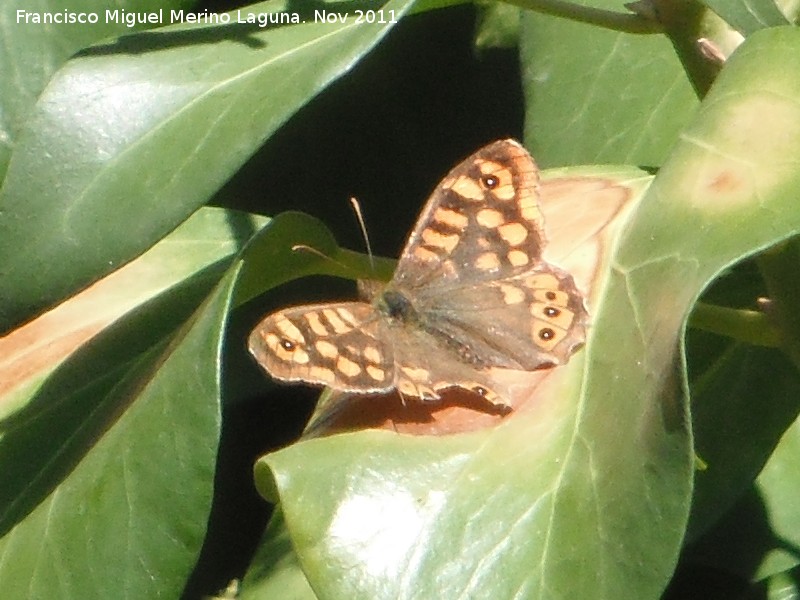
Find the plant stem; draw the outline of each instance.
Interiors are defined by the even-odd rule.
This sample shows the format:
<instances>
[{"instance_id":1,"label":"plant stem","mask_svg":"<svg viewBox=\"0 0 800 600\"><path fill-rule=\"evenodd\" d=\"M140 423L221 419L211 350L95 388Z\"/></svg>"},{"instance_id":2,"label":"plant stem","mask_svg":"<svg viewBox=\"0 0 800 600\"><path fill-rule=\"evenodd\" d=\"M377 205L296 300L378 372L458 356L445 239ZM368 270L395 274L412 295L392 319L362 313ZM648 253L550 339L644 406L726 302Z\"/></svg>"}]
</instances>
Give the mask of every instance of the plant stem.
<instances>
[{"instance_id":1,"label":"plant stem","mask_svg":"<svg viewBox=\"0 0 800 600\"><path fill-rule=\"evenodd\" d=\"M583 6L562 0L503 0L507 3L524 9L594 25L616 31L637 34L646 34L659 33L663 30L658 23L641 15L632 12L625 13Z\"/></svg>"},{"instance_id":2,"label":"plant stem","mask_svg":"<svg viewBox=\"0 0 800 600\"><path fill-rule=\"evenodd\" d=\"M689 321L689 326L693 328L719 334L757 346L770 347L779 347L781 343L780 336L769 316L762 312L753 310L738 309L698 303L691 315Z\"/></svg>"},{"instance_id":3,"label":"plant stem","mask_svg":"<svg viewBox=\"0 0 800 600\"><path fill-rule=\"evenodd\" d=\"M798 301L800 297L800 272L797 267L800 262L800 240L795 238L762 253L758 258L758 265L767 287L770 299L769 316L780 332L780 344L795 364L800 368L800 313L797 309Z\"/></svg>"}]
</instances>

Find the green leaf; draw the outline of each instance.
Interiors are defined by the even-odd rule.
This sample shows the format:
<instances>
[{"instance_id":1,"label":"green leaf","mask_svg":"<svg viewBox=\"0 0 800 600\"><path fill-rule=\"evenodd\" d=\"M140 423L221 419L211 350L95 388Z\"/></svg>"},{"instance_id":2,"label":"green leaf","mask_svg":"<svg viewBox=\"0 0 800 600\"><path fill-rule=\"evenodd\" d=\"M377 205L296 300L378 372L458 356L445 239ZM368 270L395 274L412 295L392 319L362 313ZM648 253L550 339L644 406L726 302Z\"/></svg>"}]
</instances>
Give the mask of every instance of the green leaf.
<instances>
[{"instance_id":1,"label":"green leaf","mask_svg":"<svg viewBox=\"0 0 800 600\"><path fill-rule=\"evenodd\" d=\"M635 35L611 31L561 18L527 12L522 16L521 57L526 108L525 141L539 163L544 166L576 164L615 163L654 166L661 165L697 105L697 99L669 40L659 35ZM610 0L594 3L610 10L620 10L621 3Z\"/></svg>"},{"instance_id":2,"label":"green leaf","mask_svg":"<svg viewBox=\"0 0 800 600\"><path fill-rule=\"evenodd\" d=\"M519 41L519 36L521 9L515 6L501 2L490 0L479 5L480 15L475 36L475 45L478 50L484 50L492 48L508 48L515 47Z\"/></svg>"},{"instance_id":3,"label":"green leaf","mask_svg":"<svg viewBox=\"0 0 800 600\"><path fill-rule=\"evenodd\" d=\"M746 36L760 29L791 24L772 0L700 0L707 6L715 12L730 25L742 34Z\"/></svg>"},{"instance_id":4,"label":"green leaf","mask_svg":"<svg viewBox=\"0 0 800 600\"><path fill-rule=\"evenodd\" d=\"M800 467L797 458L800 447L800 422L795 422L782 438L773 455L758 478L757 485L764 502L771 529L777 542L775 547L764 559L757 572L758 578L779 573L800 565L800 514L796 501L800 488Z\"/></svg>"},{"instance_id":5,"label":"green leaf","mask_svg":"<svg viewBox=\"0 0 800 600\"><path fill-rule=\"evenodd\" d=\"M42 364L34 385L23 386L31 396L0 424L0 579L8 597L178 597L203 545L212 495L220 422L220 372L223 328L237 269L233 269L220 281L221 272L242 242L260 226L258 220L244 219L229 211L207 208L126 269L131 276L111 280L115 285L96 288L99 298L80 298L68 313L74 332L52 328L52 341L61 353ZM106 301L112 306L100 318L92 313ZM132 307L126 297L136 298Z\"/></svg>"},{"instance_id":6,"label":"green leaf","mask_svg":"<svg viewBox=\"0 0 800 600\"><path fill-rule=\"evenodd\" d=\"M0 197L0 264L4 265L0 286L0 332L27 319L142 253L203 204L279 126L335 79L345 73L385 35L393 23L360 25L352 17L343 24L315 23L309 22L265 28L244 24L197 27L172 27L131 35L88 49L69 63L52 79L17 143ZM410 0L392 0L383 7L400 18ZM271 2L250 6L246 12L270 11Z\"/></svg>"},{"instance_id":7,"label":"green leaf","mask_svg":"<svg viewBox=\"0 0 800 600\"><path fill-rule=\"evenodd\" d=\"M75 15L97 13L97 23L35 24L35 15L43 20L45 14L62 16L65 11L61 4L43 2L22 4L9 2L0 5L0 22L5 24L0 35L4 52L0 53L0 151L0 181L2 181L15 143L37 98L55 71L75 52L98 40L132 30L126 23L104 18L106 9L135 12L146 12L160 8L167 10L185 4L177 1L163 2L120 0L113 3L101 0L70 0L67 12Z\"/></svg>"},{"instance_id":8,"label":"green leaf","mask_svg":"<svg viewBox=\"0 0 800 600\"><path fill-rule=\"evenodd\" d=\"M695 475L695 488L689 534L690 541L717 522L746 491L769 459L783 434L794 421L800 410L797 400L800 395L800 377L794 367L781 352L775 349L755 348L733 343L692 384L693 423L696 440L696 453L707 466Z\"/></svg>"},{"instance_id":9,"label":"green leaf","mask_svg":"<svg viewBox=\"0 0 800 600\"><path fill-rule=\"evenodd\" d=\"M786 581L787 577L795 582L800 563L800 534L800 513L796 500L800 491L800 471L798 467L797 454L800 449L800 421L795 421L784 434L755 483L745 490L735 505L723 515L718 523L690 546L684 560L699 569L709 569L730 574L742 581L755 582L752 597L791 598L792 585ZM782 586L787 595L778 595Z\"/></svg>"},{"instance_id":10,"label":"green leaf","mask_svg":"<svg viewBox=\"0 0 800 600\"><path fill-rule=\"evenodd\" d=\"M299 563L295 552L280 509L276 508L265 533L263 541L255 555L250 569L241 582L238 600L261 600L267 598L280 598L286 600L316 600L317 596L310 587Z\"/></svg>"},{"instance_id":11,"label":"green leaf","mask_svg":"<svg viewBox=\"0 0 800 600\"><path fill-rule=\"evenodd\" d=\"M199 300L220 277L220 270L225 267L244 242L264 225L265 219L231 211L204 207L140 258L26 326L0 339L0 378L4 383L0 397L0 420L25 406L39 394L43 383L82 344L98 333L122 320L118 337L132 336L124 344L105 353L95 353L91 361L79 361L76 367L79 374L75 385L81 389L93 375L101 379L125 361L143 351L159 340L181 320L180 314L193 310ZM138 311L150 323L137 331L124 321L126 315ZM53 389L57 396L66 393L72 386L62 382Z\"/></svg>"},{"instance_id":12,"label":"green leaf","mask_svg":"<svg viewBox=\"0 0 800 600\"><path fill-rule=\"evenodd\" d=\"M321 221L304 213L291 211L277 215L249 245L244 256L244 264L236 287L236 303L240 305L281 284L300 277L317 274L337 276L354 280L361 278L388 279L395 261L379 258L374 259L374 268L367 258L350 251L338 247L332 234Z\"/></svg>"},{"instance_id":13,"label":"green leaf","mask_svg":"<svg viewBox=\"0 0 800 600\"><path fill-rule=\"evenodd\" d=\"M800 568L796 568L771 576L765 581L764 586L767 592L766 600L785 600L800 596Z\"/></svg>"},{"instance_id":14,"label":"green leaf","mask_svg":"<svg viewBox=\"0 0 800 600\"><path fill-rule=\"evenodd\" d=\"M702 285L735 261L796 234L800 227L800 211L795 197L800 181L797 158L800 147L800 76L784 67L787 60L800 59L800 32L793 28L775 28L754 33L729 60L691 126L684 133L638 211L617 259L623 296L639 299L643 308L631 313L632 319L650 312L650 320L639 322L643 359L653 377L669 378L667 354L680 342L674 335ZM744 355L750 366L734 353L715 366L720 372L711 374L711 385L699 391L698 401L710 404L698 410L698 442L701 460L708 463L709 475L698 474L697 526L702 529L713 515L738 495L769 453L796 407L797 374L774 354L749 351ZM769 369L770 386L759 390L765 400L774 403L772 415L752 415L765 410L752 395L754 382L735 378L758 366ZM731 439L737 430L752 438L745 441ZM723 457L727 449L738 455ZM727 422L728 433L719 430ZM797 306L797 299L785 299Z\"/></svg>"}]
</instances>

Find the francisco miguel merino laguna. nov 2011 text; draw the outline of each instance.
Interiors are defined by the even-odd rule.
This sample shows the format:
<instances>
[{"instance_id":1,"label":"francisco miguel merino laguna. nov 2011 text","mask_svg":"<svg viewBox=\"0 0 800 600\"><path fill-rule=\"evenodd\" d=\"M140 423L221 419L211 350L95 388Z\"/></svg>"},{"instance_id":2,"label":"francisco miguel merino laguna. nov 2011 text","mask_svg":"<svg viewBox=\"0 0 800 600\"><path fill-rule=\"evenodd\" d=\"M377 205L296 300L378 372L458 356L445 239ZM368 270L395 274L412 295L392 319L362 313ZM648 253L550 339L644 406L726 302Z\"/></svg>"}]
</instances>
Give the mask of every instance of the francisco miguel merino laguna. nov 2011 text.
<instances>
[{"instance_id":1,"label":"francisco miguel merino laguna. nov 2011 text","mask_svg":"<svg viewBox=\"0 0 800 600\"><path fill-rule=\"evenodd\" d=\"M166 25L177 23L208 24L220 24L243 23L256 24L261 27L277 24L291 24L307 22L296 12L253 13L239 10L230 13L198 12L190 12L183 10L168 10L160 9L149 12L134 12L121 9L108 9L101 13L95 12L77 12L68 10L39 12L17 9L16 14L16 24L52 24L63 25L76 24L119 23L131 28L139 24ZM355 24L368 23L384 24L397 22L394 10L356 10L352 13L321 10L314 10L312 21L316 23L346 23L352 19Z\"/></svg>"}]
</instances>

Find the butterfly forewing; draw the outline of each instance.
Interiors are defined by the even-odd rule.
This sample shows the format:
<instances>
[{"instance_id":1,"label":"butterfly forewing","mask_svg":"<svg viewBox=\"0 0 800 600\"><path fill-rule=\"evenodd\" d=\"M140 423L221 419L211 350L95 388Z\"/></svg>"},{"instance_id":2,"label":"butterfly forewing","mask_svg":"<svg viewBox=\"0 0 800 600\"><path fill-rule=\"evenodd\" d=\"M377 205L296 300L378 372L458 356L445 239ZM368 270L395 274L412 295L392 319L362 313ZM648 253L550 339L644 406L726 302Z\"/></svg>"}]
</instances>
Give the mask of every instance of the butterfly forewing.
<instances>
[{"instance_id":1,"label":"butterfly forewing","mask_svg":"<svg viewBox=\"0 0 800 600\"><path fill-rule=\"evenodd\" d=\"M544 241L542 217L538 204L538 169L527 151L514 140L502 140L486 146L465 160L451 171L433 192L408 240L399 262L393 281L399 288L418 289L432 282L483 281L506 277L527 270L539 259Z\"/></svg>"},{"instance_id":2,"label":"butterfly forewing","mask_svg":"<svg viewBox=\"0 0 800 600\"><path fill-rule=\"evenodd\" d=\"M391 346L379 337L379 314L370 304L357 302L311 305L287 309L272 314L259 323L250 335L249 350L266 371L276 378L285 381L298 381L327 385L343 391L366 392L390 391L394 386L394 362Z\"/></svg>"}]
</instances>

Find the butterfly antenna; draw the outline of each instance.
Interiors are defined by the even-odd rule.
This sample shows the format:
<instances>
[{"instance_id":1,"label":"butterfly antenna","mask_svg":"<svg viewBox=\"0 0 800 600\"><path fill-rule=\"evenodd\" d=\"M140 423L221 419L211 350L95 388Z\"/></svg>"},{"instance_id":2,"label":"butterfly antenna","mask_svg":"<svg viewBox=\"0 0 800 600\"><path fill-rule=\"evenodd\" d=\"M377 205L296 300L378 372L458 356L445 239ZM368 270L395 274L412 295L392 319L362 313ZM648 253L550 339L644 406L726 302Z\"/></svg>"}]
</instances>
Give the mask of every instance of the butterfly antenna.
<instances>
[{"instance_id":1,"label":"butterfly antenna","mask_svg":"<svg viewBox=\"0 0 800 600\"><path fill-rule=\"evenodd\" d=\"M307 252L332 263L343 269L346 272L353 272L353 269L341 262L334 259L330 256L313 247L303 244L296 244L291 247L291 251L302 251Z\"/></svg>"},{"instance_id":2,"label":"butterfly antenna","mask_svg":"<svg viewBox=\"0 0 800 600\"><path fill-rule=\"evenodd\" d=\"M355 197L351 197L350 202L359 224L365 244L369 259L372 271L375 272L374 256L371 249L371 246L365 223L359 201Z\"/></svg>"}]
</instances>

